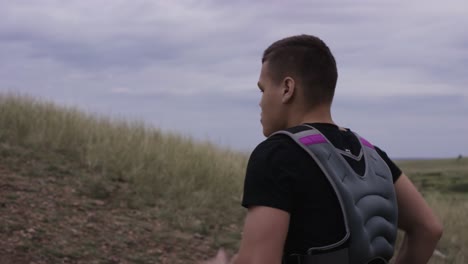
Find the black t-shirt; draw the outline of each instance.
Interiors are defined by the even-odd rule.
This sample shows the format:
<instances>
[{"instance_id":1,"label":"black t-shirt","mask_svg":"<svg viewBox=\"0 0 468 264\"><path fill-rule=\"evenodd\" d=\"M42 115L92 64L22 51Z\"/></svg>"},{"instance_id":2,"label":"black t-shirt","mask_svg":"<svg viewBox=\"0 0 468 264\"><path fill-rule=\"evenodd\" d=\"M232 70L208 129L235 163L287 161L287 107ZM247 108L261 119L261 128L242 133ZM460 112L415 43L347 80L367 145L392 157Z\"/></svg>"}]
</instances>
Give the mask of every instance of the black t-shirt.
<instances>
[{"instance_id":1,"label":"black t-shirt","mask_svg":"<svg viewBox=\"0 0 468 264\"><path fill-rule=\"evenodd\" d=\"M284 250L284 255L297 254L305 254L309 248L332 244L342 239L345 234L344 220L337 197L331 185L324 174L310 155L289 137L285 135L279 134L268 138L257 146L250 156L247 168L242 205L247 208L251 206L266 206L280 209L290 213L290 223ZM361 144L355 135L348 129L344 130L333 124L319 123L312 123L311 125L320 131L335 147L357 156L360 152ZM378 153L388 165L392 173L394 183L402 172L389 158L385 152L376 147ZM365 173L365 159L362 158L358 161L343 155L355 172L361 175ZM295 133L309 128L301 126L288 129L288 131Z\"/></svg>"}]
</instances>

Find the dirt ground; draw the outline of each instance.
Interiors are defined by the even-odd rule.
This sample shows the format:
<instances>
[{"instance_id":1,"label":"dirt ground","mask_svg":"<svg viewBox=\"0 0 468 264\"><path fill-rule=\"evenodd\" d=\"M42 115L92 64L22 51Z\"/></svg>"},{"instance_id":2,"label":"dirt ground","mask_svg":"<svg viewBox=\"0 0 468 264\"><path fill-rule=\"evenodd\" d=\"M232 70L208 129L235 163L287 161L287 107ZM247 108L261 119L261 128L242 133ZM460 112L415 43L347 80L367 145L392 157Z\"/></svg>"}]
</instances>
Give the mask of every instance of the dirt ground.
<instances>
[{"instance_id":1,"label":"dirt ground","mask_svg":"<svg viewBox=\"0 0 468 264\"><path fill-rule=\"evenodd\" d=\"M0 264L31 263L172 263L197 263L216 253L210 247L211 243L210 238L197 234L188 234L172 230L157 220L157 208L131 209L127 205L91 198L81 194L77 187L82 183L69 177L57 177L53 175L24 175L13 171L0 161Z\"/></svg>"}]
</instances>

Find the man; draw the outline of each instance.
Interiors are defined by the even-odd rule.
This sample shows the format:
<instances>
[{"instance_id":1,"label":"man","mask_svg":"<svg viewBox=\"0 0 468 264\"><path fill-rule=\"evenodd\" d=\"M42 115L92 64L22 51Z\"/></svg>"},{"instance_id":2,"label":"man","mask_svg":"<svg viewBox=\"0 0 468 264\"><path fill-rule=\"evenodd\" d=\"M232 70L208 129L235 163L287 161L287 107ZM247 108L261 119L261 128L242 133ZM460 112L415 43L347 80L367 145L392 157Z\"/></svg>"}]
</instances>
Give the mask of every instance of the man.
<instances>
[{"instance_id":1,"label":"man","mask_svg":"<svg viewBox=\"0 0 468 264\"><path fill-rule=\"evenodd\" d=\"M265 50L262 60L262 67L258 84L262 97L260 102L263 133L268 138L257 146L251 155L246 174L242 205L248 209L243 231L243 236L238 254L230 263L238 264L325 263L386 263L392 255L397 223L399 228L405 231L405 237L395 263L427 263L442 233L442 225L408 178L388 157L386 153L358 136L349 129L340 127L333 122L331 108L337 77L336 63L332 54L326 44L318 38L310 35L299 35L279 40ZM374 227L384 230L385 235L368 233ZM216 263L229 263L221 251ZM362 194L359 198L354 194Z\"/></svg>"}]
</instances>

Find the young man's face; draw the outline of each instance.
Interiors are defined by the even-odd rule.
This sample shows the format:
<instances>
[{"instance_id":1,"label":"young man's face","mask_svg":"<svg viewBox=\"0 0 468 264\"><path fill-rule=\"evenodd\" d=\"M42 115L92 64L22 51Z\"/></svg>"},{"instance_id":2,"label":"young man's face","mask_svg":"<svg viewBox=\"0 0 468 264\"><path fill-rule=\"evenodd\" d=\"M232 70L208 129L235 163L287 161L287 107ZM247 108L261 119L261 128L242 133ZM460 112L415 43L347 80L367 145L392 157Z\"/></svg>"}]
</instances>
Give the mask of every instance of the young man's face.
<instances>
[{"instance_id":1,"label":"young man's face","mask_svg":"<svg viewBox=\"0 0 468 264\"><path fill-rule=\"evenodd\" d=\"M261 108L261 123L263 127L263 134L267 137L273 133L279 130L286 128L286 123L284 111L282 111L284 106L282 102L282 94L281 83L276 83L272 80L271 75L268 68L268 61L263 63L259 79L258 86L262 93L261 100L259 104Z\"/></svg>"}]
</instances>

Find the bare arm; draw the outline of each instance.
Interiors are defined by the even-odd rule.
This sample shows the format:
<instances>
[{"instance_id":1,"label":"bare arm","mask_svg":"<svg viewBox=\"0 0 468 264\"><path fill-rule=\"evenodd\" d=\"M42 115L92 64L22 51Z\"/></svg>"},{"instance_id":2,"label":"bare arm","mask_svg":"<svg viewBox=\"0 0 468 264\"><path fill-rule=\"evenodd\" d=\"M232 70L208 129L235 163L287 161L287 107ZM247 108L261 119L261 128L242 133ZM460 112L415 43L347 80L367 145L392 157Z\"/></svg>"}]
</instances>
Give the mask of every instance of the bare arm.
<instances>
[{"instance_id":1,"label":"bare arm","mask_svg":"<svg viewBox=\"0 0 468 264\"><path fill-rule=\"evenodd\" d=\"M432 211L415 187L405 174L402 174L395 183L395 187L398 205L398 224L399 228L405 231L405 236L395 263L398 264L424 264L428 262L442 234L442 224Z\"/></svg>"},{"instance_id":2,"label":"bare arm","mask_svg":"<svg viewBox=\"0 0 468 264\"><path fill-rule=\"evenodd\" d=\"M260 206L250 207L247 214L244 226L242 239L239 252L233 262L235 264L281 264L284 244L286 239L289 223L289 213L275 208Z\"/></svg>"}]
</instances>

